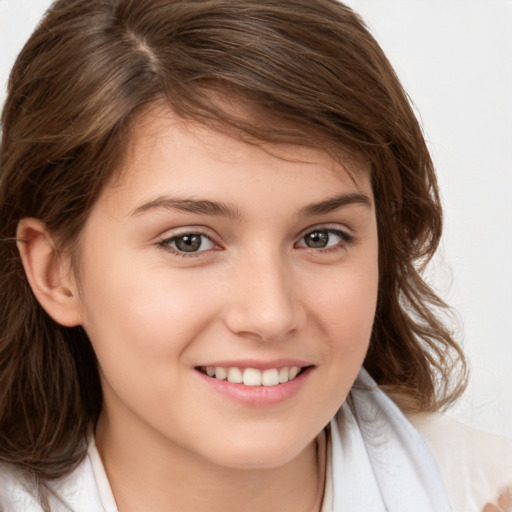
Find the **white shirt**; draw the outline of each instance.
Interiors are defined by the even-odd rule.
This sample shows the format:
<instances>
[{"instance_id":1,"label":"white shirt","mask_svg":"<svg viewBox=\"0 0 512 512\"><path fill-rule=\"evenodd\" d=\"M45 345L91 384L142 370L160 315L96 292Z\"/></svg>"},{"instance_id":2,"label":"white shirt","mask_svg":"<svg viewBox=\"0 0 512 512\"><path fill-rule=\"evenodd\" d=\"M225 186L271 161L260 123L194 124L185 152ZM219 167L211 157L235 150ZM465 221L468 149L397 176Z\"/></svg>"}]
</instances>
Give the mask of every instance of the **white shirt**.
<instances>
[{"instance_id":1,"label":"white shirt","mask_svg":"<svg viewBox=\"0 0 512 512\"><path fill-rule=\"evenodd\" d=\"M432 451L442 474L453 512L482 512L485 503L496 499L501 489L506 485L512 485L512 442L470 428L452 419L437 413L409 416L409 420L416 428ZM53 487L73 512L119 512L99 454L93 440L91 440L86 457L82 462L71 474L57 482ZM34 489L25 489L17 471L9 467L0 465L0 512L42 512L41 508L34 496ZM326 479L323 502L321 512L334 512L333 490L337 475L333 473L332 460L333 443L327 440ZM51 499L52 512L67 512L69 509ZM330 428L341 428L334 419ZM364 496L365 484L363 483L359 492Z\"/></svg>"}]
</instances>

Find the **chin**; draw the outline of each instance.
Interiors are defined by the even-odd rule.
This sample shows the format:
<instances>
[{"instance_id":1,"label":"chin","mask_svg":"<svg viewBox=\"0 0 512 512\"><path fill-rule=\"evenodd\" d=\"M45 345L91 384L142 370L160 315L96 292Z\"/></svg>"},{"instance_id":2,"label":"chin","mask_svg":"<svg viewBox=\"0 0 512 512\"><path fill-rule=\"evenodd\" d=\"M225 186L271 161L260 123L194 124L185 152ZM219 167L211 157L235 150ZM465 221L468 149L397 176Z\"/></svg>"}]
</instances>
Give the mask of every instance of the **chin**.
<instances>
[{"instance_id":1,"label":"chin","mask_svg":"<svg viewBox=\"0 0 512 512\"><path fill-rule=\"evenodd\" d=\"M289 438L275 437L271 440L262 440L248 437L244 439L230 440L229 445L220 450L215 453L210 453L210 460L215 464L223 467L244 470L262 470L276 468L283 466L293 460L311 446L314 440L294 443Z\"/></svg>"}]
</instances>

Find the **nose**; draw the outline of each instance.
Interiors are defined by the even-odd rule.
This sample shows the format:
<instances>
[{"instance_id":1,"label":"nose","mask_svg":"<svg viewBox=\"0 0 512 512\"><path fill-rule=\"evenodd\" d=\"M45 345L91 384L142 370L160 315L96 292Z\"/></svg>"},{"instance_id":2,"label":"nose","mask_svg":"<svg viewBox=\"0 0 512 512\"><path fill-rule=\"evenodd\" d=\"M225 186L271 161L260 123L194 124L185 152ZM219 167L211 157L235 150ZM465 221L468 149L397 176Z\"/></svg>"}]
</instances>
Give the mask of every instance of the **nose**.
<instances>
[{"instance_id":1,"label":"nose","mask_svg":"<svg viewBox=\"0 0 512 512\"><path fill-rule=\"evenodd\" d=\"M283 262L281 257L267 253L259 256L255 255L237 269L232 276L229 305L225 315L225 323L232 332L245 337L267 341L274 341L283 339L301 330L306 322L306 313L301 298L300 287L293 275L293 270Z\"/></svg>"}]
</instances>

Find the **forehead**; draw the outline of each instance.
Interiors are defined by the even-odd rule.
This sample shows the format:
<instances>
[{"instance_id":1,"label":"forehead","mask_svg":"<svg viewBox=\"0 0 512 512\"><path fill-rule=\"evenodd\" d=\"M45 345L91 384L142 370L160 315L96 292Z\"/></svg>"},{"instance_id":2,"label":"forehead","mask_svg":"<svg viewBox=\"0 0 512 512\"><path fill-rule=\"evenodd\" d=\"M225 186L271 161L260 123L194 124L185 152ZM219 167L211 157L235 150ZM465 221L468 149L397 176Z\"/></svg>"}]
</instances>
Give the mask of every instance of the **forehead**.
<instances>
[{"instance_id":1,"label":"forehead","mask_svg":"<svg viewBox=\"0 0 512 512\"><path fill-rule=\"evenodd\" d=\"M177 116L169 108L160 108L147 111L136 119L123 161L115 180L106 188L113 192L130 193L135 196L143 194L156 194L160 187L169 187L185 194L207 189L212 183L216 190L210 192L233 195L236 191L265 187L290 187L290 182L309 191L311 195L324 194L332 187L340 187L352 191L362 191L371 196L370 173L370 164L360 158L355 158L347 153L341 158L334 159L325 151L302 144L257 140L225 130L221 131Z\"/></svg>"}]
</instances>

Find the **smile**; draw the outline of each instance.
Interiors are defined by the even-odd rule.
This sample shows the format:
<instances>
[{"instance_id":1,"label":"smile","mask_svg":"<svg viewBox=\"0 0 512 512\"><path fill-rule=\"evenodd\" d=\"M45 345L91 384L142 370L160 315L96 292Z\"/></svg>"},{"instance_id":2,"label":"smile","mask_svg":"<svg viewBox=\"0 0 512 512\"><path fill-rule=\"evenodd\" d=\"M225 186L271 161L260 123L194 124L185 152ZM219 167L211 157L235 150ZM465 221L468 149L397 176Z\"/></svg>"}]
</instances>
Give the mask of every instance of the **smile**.
<instances>
[{"instance_id":1,"label":"smile","mask_svg":"<svg viewBox=\"0 0 512 512\"><path fill-rule=\"evenodd\" d=\"M286 383L295 379L303 371L303 367L294 366L261 370L253 368L223 367L204 366L198 368L200 372L210 377L220 381L225 380L231 383L238 384L242 384L246 386L263 386L268 387L275 386Z\"/></svg>"}]
</instances>

